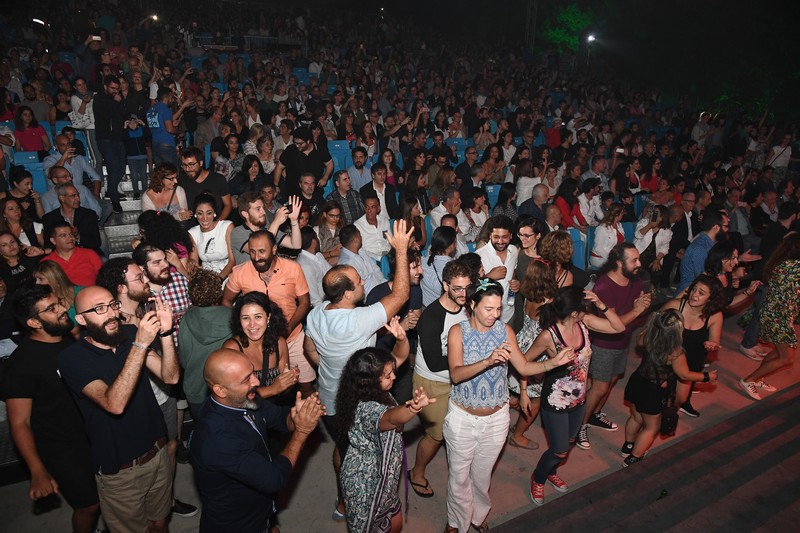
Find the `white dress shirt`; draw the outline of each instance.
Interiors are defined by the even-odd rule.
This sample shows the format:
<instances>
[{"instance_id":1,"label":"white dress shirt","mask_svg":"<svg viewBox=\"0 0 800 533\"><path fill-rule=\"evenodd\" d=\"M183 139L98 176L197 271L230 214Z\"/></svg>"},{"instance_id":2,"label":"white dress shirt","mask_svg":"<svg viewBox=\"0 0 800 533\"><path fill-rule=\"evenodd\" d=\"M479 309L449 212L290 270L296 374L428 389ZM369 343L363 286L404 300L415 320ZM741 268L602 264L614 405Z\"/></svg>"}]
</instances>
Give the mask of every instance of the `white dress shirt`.
<instances>
[{"instance_id":1,"label":"white dress shirt","mask_svg":"<svg viewBox=\"0 0 800 533\"><path fill-rule=\"evenodd\" d=\"M362 249L371 257L376 261L380 261L383 256L389 253L391 247L384 235L390 231L388 220L380 217L377 218L377 227L366 221L366 214L353 223L360 232L362 239Z\"/></svg>"},{"instance_id":2,"label":"white dress shirt","mask_svg":"<svg viewBox=\"0 0 800 533\"><path fill-rule=\"evenodd\" d=\"M301 266L307 282L309 290L311 305L315 307L321 305L325 298L322 286L322 281L324 276L331 267L327 260L323 257L321 253L312 254L305 250L301 250L296 260Z\"/></svg>"}]
</instances>

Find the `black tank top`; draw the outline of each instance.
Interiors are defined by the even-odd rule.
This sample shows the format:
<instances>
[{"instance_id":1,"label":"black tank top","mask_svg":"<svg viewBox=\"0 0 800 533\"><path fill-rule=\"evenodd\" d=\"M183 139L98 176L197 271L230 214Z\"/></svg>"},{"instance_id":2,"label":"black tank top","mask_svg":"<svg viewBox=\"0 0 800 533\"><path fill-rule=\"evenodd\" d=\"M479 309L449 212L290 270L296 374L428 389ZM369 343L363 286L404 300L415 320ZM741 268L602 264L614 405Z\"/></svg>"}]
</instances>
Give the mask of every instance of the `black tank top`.
<instances>
[{"instance_id":1,"label":"black tank top","mask_svg":"<svg viewBox=\"0 0 800 533\"><path fill-rule=\"evenodd\" d=\"M710 317L706 317L705 321L702 327L696 330L684 329L683 336L682 345L686 353L687 364L691 370L697 372L701 371L705 362L706 352L704 344L709 338L709 328L708 323ZM682 313L687 301L688 300L684 299L680 302L679 311Z\"/></svg>"}]
</instances>

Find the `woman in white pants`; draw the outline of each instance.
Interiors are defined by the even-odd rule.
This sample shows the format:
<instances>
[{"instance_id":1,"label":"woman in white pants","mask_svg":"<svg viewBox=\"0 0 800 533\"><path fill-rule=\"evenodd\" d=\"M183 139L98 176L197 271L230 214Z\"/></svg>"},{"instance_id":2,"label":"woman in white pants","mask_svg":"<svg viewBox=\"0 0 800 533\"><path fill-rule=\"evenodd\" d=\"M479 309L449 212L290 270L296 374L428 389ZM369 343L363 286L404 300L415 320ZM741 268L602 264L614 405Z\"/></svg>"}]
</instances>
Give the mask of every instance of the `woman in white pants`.
<instances>
[{"instance_id":1,"label":"woman in white pants","mask_svg":"<svg viewBox=\"0 0 800 533\"><path fill-rule=\"evenodd\" d=\"M484 278L475 287L468 288L468 304L471 310L470 319L453 326L448 333L448 358L451 381L453 385L443 431L447 447L449 467L447 506L448 523L445 531L449 533L469 531L471 525L481 532L488 531L486 519L491 507L489 492L492 470L506 440L509 427L507 365L509 361L522 376L540 374L574 359L574 350L568 348L563 350L554 358L541 363L527 361L519 350L513 330L501 320L503 295L503 290L499 283Z\"/></svg>"}]
</instances>

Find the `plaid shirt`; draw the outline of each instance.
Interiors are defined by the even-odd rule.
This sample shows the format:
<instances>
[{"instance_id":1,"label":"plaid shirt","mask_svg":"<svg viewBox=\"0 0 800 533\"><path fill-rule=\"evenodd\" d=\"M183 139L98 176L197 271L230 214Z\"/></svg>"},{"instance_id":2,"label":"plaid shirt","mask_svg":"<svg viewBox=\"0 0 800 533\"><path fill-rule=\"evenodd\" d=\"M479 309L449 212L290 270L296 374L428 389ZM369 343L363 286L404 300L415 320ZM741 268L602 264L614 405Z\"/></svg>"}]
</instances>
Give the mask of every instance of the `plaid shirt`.
<instances>
[{"instance_id":1,"label":"plaid shirt","mask_svg":"<svg viewBox=\"0 0 800 533\"><path fill-rule=\"evenodd\" d=\"M342 214L345 219L347 224L352 224L364 214L364 210L363 203L359 195L355 190L351 189L348 191L345 197L341 196L337 189L335 189L328 195L327 200L334 200L339 203L342 209Z\"/></svg>"},{"instance_id":2,"label":"plaid shirt","mask_svg":"<svg viewBox=\"0 0 800 533\"><path fill-rule=\"evenodd\" d=\"M158 292L151 290L152 295L159 295L171 304L173 315L173 325L174 331L172 337L177 350L178 345L178 333L180 321L189 307L190 303L188 289L188 278L171 268L171 281Z\"/></svg>"}]
</instances>

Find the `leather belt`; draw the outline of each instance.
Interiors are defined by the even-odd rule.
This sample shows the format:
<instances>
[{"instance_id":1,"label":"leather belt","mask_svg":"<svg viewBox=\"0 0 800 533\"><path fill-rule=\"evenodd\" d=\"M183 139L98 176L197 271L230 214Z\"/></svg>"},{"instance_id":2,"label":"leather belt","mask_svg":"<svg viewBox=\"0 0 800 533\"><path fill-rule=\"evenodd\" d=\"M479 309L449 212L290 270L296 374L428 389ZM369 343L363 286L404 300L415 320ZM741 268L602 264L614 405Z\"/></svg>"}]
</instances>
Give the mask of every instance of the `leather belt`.
<instances>
[{"instance_id":1,"label":"leather belt","mask_svg":"<svg viewBox=\"0 0 800 533\"><path fill-rule=\"evenodd\" d=\"M137 458L120 466L119 470L127 469L137 465L142 465L147 463L155 457L162 448L167 444L167 437L161 437L156 442L152 448Z\"/></svg>"}]
</instances>

